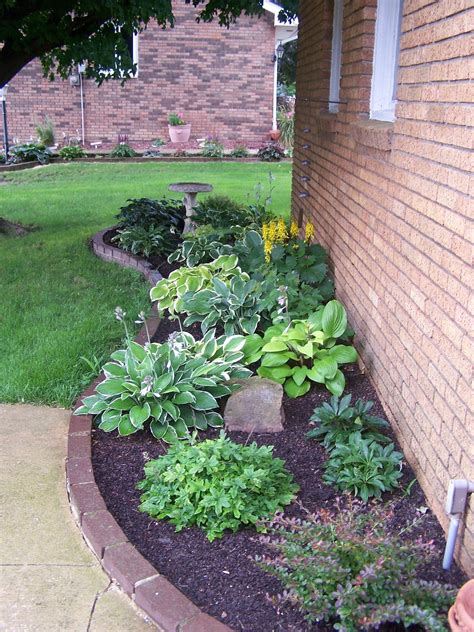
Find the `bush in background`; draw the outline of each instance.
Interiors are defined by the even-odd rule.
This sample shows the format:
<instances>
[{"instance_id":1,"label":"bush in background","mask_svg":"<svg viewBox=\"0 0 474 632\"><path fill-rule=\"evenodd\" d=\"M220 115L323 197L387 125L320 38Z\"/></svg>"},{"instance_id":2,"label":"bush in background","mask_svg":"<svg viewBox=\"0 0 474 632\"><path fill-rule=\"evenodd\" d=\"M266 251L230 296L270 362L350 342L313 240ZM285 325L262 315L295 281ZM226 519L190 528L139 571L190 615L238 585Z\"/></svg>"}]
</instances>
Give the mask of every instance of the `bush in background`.
<instances>
[{"instance_id":1,"label":"bush in background","mask_svg":"<svg viewBox=\"0 0 474 632\"><path fill-rule=\"evenodd\" d=\"M76 146L68 146L64 147L59 151L59 155L62 159L67 161L71 161L76 159L85 157L86 155L83 149L79 146L75 145Z\"/></svg>"},{"instance_id":2,"label":"bush in background","mask_svg":"<svg viewBox=\"0 0 474 632\"><path fill-rule=\"evenodd\" d=\"M271 142L272 143L267 143L260 147L257 155L260 160L269 162L274 161L279 161L285 157L285 150L279 143Z\"/></svg>"}]
</instances>

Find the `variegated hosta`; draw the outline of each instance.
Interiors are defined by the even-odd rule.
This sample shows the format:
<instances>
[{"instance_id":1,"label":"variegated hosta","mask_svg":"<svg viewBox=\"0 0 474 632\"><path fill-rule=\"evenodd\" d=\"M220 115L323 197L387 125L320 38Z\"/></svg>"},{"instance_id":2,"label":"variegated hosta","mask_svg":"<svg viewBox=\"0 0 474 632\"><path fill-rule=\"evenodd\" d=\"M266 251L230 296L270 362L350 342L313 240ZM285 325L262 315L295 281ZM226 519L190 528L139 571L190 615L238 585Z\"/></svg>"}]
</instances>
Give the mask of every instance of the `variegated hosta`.
<instances>
[{"instance_id":1,"label":"variegated hosta","mask_svg":"<svg viewBox=\"0 0 474 632\"><path fill-rule=\"evenodd\" d=\"M168 311L171 319L183 311L182 300L186 293L195 292L212 287L212 281L215 277L227 285L234 276L240 276L249 281L249 277L237 266L238 260L237 255L221 255L213 262L190 268L182 267L170 273L168 277L159 281L155 287L150 290L151 301L157 301L159 312Z\"/></svg>"},{"instance_id":2,"label":"variegated hosta","mask_svg":"<svg viewBox=\"0 0 474 632\"><path fill-rule=\"evenodd\" d=\"M312 381L323 384L334 395L340 396L345 388L345 377L339 368L341 364L356 362L358 355L353 345L336 344L338 338L345 334L347 327L347 318L345 309L339 301L334 300L317 309L307 320L296 320L286 326L282 323L269 327L265 332L263 338L256 334L247 337L244 350L246 363L251 364L260 360L261 365L257 372L262 377L271 379L284 385L285 391L289 397L298 397L308 393Z\"/></svg>"},{"instance_id":3,"label":"variegated hosta","mask_svg":"<svg viewBox=\"0 0 474 632\"><path fill-rule=\"evenodd\" d=\"M222 426L223 420L218 411L218 399L231 394L239 386L229 383L231 379L248 377L252 373L241 365L245 340L243 336L215 337L215 330L210 330L202 340L197 341L188 333L174 333L166 343L150 343L142 346L134 342L128 344L127 349L117 351L111 355L112 361L104 365L103 369L106 379L97 386L95 394L85 398L75 414L93 414L99 417L99 427L106 432L117 430L123 436L133 434L148 424L154 437L169 442L187 435L190 428L205 430L209 426Z\"/></svg>"}]
</instances>

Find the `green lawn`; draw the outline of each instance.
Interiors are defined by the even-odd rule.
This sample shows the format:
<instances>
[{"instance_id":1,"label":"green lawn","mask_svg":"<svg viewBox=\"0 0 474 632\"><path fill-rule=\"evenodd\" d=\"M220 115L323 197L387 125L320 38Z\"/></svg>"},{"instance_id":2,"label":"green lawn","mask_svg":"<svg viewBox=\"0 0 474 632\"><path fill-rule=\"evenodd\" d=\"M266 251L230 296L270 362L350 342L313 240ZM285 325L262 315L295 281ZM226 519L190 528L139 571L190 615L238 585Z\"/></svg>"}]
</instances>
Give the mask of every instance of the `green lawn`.
<instances>
[{"instance_id":1,"label":"green lawn","mask_svg":"<svg viewBox=\"0 0 474 632\"><path fill-rule=\"evenodd\" d=\"M270 169L275 176L272 206L273 212L287 216L290 208L291 164L285 163L270 165L263 163L211 163L183 163L63 164L12 173L7 176L8 184L0 186L0 216L23 223L36 225L38 230L21 239L0 237L0 401L43 403L68 407L95 374L81 357L99 365L120 342L123 330L112 314L115 306L120 305L133 317L142 309L148 307L148 287L138 274L98 260L89 250L88 240L95 232L114 223L114 215L129 197L160 197L168 194L168 183L182 181L198 181L212 183L216 194L228 195L240 201L255 200L254 187L260 182L268 192L268 176Z\"/></svg>"}]
</instances>

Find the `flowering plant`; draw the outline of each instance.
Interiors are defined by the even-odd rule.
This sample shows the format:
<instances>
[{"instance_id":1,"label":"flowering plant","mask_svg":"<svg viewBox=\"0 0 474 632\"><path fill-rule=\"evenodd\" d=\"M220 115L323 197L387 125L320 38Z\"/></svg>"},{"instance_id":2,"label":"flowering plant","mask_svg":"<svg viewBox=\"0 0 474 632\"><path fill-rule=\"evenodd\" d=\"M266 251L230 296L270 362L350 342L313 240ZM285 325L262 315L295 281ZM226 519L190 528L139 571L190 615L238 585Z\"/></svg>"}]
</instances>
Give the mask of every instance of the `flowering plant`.
<instances>
[{"instance_id":1,"label":"flowering plant","mask_svg":"<svg viewBox=\"0 0 474 632\"><path fill-rule=\"evenodd\" d=\"M181 126L186 124L183 118L183 114L181 113L175 114L177 113L172 113L168 115L168 124L171 126Z\"/></svg>"}]
</instances>

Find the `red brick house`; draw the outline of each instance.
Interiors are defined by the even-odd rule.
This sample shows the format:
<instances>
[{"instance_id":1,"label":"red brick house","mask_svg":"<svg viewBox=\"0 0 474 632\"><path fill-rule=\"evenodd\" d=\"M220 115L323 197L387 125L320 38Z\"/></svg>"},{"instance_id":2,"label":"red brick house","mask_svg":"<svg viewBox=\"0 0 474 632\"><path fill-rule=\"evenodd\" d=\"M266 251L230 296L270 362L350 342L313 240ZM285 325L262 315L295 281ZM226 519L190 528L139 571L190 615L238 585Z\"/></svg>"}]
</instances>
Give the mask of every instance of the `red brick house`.
<instances>
[{"instance_id":1,"label":"red brick house","mask_svg":"<svg viewBox=\"0 0 474 632\"><path fill-rule=\"evenodd\" d=\"M97 141L116 142L119 134L127 134L129 141L149 141L158 137L167 138L167 115L171 112L182 112L187 122L192 123L192 138L216 135L223 139L260 142L272 128L274 81L274 56L276 43L293 35L297 27L278 22L279 6L265 0L265 13L259 18L242 17L228 29L219 26L217 22L197 24L195 20L198 11L181 1L173 3L176 22L174 29L163 30L154 23L129 43L138 67L137 76L121 87L120 82L111 80L98 87L93 81L85 80L72 86L70 81L44 79L39 61L32 61L10 82L8 96L8 118L9 138L24 141L36 136L35 127L46 115L53 120L58 141L65 136L84 136L86 143Z\"/></svg>"},{"instance_id":2,"label":"red brick house","mask_svg":"<svg viewBox=\"0 0 474 632\"><path fill-rule=\"evenodd\" d=\"M474 423L472 414L471 365L473 355L472 235L473 97L472 93L474 2L466 0L301 0L298 45L296 122L293 191L293 215L302 223L313 220L317 237L329 249L339 298L345 302L357 335L359 350L407 457L442 525L448 526L444 508L449 479L474 479ZM459 558L468 573L474 574L474 499L472 494L460 537Z\"/></svg>"}]
</instances>

